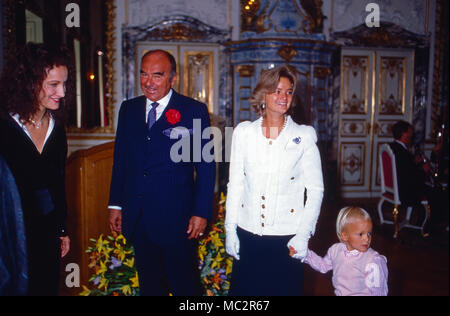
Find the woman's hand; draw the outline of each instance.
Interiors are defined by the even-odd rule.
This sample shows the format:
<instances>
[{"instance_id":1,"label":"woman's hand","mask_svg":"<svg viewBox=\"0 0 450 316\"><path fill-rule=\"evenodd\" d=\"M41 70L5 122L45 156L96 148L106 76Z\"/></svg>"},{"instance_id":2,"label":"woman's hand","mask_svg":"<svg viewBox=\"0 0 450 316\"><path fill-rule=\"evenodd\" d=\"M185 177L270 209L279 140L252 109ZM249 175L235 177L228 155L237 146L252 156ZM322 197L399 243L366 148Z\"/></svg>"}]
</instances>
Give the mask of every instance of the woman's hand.
<instances>
[{"instance_id":1,"label":"woman's hand","mask_svg":"<svg viewBox=\"0 0 450 316\"><path fill-rule=\"evenodd\" d=\"M236 229L236 225L227 225L225 226L226 234L226 240L225 244L226 248L226 252L231 256L237 260L241 259L240 258L239 254L240 244L239 238L238 238Z\"/></svg>"},{"instance_id":2,"label":"woman's hand","mask_svg":"<svg viewBox=\"0 0 450 316\"><path fill-rule=\"evenodd\" d=\"M63 237L60 237L61 243L61 258L64 258L66 256L70 249L70 238L67 236Z\"/></svg>"},{"instance_id":3,"label":"woman's hand","mask_svg":"<svg viewBox=\"0 0 450 316\"><path fill-rule=\"evenodd\" d=\"M307 235L303 234L297 234L288 242L287 246L290 250L290 255L294 258L302 261L303 262L305 258L307 253L309 237ZM292 253L291 247L295 252L296 253Z\"/></svg>"}]
</instances>

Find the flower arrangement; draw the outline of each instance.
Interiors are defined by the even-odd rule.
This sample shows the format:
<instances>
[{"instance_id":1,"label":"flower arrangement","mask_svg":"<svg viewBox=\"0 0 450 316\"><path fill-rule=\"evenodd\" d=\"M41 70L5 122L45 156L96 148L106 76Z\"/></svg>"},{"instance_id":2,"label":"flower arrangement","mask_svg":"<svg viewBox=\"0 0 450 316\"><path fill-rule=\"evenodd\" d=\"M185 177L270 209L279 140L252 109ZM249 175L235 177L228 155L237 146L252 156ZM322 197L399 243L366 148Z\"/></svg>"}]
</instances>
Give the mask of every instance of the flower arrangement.
<instances>
[{"instance_id":1,"label":"flower arrangement","mask_svg":"<svg viewBox=\"0 0 450 316\"><path fill-rule=\"evenodd\" d=\"M90 239L93 245L86 252L90 254L90 261L89 268L93 270L93 274L89 281L93 285L89 288L83 284L83 291L78 295L85 296L134 296L139 295L139 287L137 270L135 266L134 251L131 245L129 245L123 235L107 236L105 239L102 234L98 239ZM224 226L226 197L222 193L220 197L217 222L213 224L211 229L207 236L199 241L199 246L198 251L201 282L204 288L206 296L222 296L227 295L230 285L229 279L232 269L232 258L226 254L224 245L225 235Z\"/></svg>"},{"instance_id":2,"label":"flower arrangement","mask_svg":"<svg viewBox=\"0 0 450 316\"><path fill-rule=\"evenodd\" d=\"M229 279L232 269L232 257L226 254L224 245L225 235L224 227L225 211L225 204L226 198L222 193L220 196L217 222L213 225L211 230L206 238L200 240L199 244L198 253L200 265L199 265L201 281L207 296L222 296L227 295L230 285Z\"/></svg>"},{"instance_id":3,"label":"flower arrangement","mask_svg":"<svg viewBox=\"0 0 450 316\"><path fill-rule=\"evenodd\" d=\"M139 295L139 287L137 271L135 266L134 251L131 245L128 244L123 236L115 234L114 236L107 236L105 240L102 234L98 239L90 239L94 246L89 248L86 252L90 254L90 262L89 266L94 272L89 281L93 285L91 289L83 285L83 292L80 293L81 296L134 296Z\"/></svg>"}]
</instances>

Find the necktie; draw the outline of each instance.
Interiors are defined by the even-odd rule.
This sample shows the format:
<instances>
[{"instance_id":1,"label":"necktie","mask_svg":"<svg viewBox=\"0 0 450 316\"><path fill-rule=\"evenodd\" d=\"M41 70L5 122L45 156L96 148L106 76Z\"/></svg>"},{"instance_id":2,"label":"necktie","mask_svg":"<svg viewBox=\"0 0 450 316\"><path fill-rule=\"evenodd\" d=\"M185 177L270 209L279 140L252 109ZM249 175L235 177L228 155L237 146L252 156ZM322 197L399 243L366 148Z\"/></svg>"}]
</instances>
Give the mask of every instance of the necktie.
<instances>
[{"instance_id":1,"label":"necktie","mask_svg":"<svg viewBox=\"0 0 450 316\"><path fill-rule=\"evenodd\" d=\"M156 121L156 109L159 104L156 102L155 102L151 104L152 107L148 114L147 122L147 126L149 131Z\"/></svg>"}]
</instances>

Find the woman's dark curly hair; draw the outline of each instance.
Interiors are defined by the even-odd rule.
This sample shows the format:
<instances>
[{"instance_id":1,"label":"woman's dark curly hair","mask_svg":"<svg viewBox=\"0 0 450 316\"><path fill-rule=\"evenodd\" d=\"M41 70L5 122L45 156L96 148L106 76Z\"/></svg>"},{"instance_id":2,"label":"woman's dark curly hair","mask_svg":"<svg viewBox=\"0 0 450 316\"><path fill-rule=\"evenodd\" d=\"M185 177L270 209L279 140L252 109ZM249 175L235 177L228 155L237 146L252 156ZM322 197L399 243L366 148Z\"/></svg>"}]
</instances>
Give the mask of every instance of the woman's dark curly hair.
<instances>
[{"instance_id":1,"label":"woman's dark curly hair","mask_svg":"<svg viewBox=\"0 0 450 316\"><path fill-rule=\"evenodd\" d=\"M28 43L21 48L16 56L12 56L12 58L5 67L0 80L0 114L4 116L10 114L18 114L21 120L29 121L39 108L39 95L42 88L42 84L49 72L54 67L65 66L70 73L71 65L71 54L69 50L64 47L52 47L42 44ZM55 119L59 121L64 119L65 96L60 105L58 110L54 111L50 111Z\"/></svg>"}]
</instances>

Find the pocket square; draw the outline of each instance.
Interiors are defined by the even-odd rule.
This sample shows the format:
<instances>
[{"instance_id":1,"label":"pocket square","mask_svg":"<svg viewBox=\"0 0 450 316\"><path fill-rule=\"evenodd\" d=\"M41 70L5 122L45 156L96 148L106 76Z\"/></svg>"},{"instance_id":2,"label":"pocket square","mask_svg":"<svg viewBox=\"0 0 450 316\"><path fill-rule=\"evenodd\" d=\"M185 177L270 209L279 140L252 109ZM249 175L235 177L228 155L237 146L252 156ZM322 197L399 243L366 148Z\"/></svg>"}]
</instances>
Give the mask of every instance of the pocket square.
<instances>
[{"instance_id":1,"label":"pocket square","mask_svg":"<svg viewBox=\"0 0 450 316\"><path fill-rule=\"evenodd\" d=\"M163 130L162 134L163 133L166 136L172 139L181 139L181 138L189 136L193 134L193 129L188 129L184 127L179 126L179 127L170 128Z\"/></svg>"}]
</instances>

